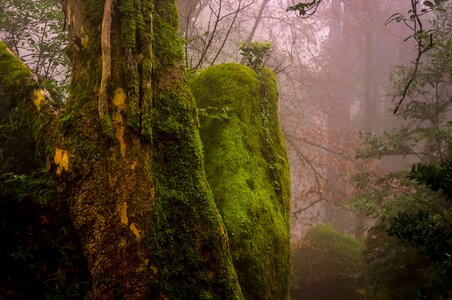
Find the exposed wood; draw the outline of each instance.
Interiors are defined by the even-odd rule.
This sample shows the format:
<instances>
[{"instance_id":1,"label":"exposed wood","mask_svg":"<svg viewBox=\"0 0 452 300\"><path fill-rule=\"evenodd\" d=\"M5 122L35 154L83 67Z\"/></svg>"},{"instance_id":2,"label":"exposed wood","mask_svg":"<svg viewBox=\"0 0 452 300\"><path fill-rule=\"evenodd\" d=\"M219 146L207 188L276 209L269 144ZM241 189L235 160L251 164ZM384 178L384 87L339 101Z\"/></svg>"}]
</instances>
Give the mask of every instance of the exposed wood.
<instances>
[{"instance_id":1,"label":"exposed wood","mask_svg":"<svg viewBox=\"0 0 452 300\"><path fill-rule=\"evenodd\" d=\"M111 15L112 9L112 0L105 0L103 16L102 25L101 38L102 60L102 74L99 94L98 107L99 114L101 122L103 121L108 113L108 99L111 76L111 44L110 40L111 32L111 27L112 19Z\"/></svg>"}]
</instances>

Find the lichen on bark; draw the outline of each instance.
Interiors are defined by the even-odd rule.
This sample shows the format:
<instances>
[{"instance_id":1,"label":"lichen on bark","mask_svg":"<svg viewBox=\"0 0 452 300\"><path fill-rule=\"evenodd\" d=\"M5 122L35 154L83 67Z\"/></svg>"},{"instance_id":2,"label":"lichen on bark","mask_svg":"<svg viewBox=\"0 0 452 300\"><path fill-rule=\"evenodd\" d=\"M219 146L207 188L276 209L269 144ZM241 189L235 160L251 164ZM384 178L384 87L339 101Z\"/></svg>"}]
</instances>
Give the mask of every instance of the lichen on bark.
<instances>
[{"instance_id":1,"label":"lichen on bark","mask_svg":"<svg viewBox=\"0 0 452 300\"><path fill-rule=\"evenodd\" d=\"M290 188L288 160L279 124L278 109L278 97L275 75L269 70L264 68L254 71L247 67L236 64L226 64L211 67L198 73L191 80L192 89L200 111L200 129L204 150L207 177L230 238L230 244L234 265L237 272L242 291L246 299L288 299L288 290L290 264L289 231L289 208Z\"/></svg>"}]
</instances>

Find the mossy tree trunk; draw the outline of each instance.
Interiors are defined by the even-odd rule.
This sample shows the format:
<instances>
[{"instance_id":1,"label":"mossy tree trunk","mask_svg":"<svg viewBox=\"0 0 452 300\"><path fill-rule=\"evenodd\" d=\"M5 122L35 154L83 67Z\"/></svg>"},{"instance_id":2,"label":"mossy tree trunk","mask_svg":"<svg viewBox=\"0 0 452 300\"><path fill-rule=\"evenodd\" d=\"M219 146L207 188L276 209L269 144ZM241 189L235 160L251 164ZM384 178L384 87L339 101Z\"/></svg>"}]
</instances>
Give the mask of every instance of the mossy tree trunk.
<instances>
[{"instance_id":1,"label":"mossy tree trunk","mask_svg":"<svg viewBox=\"0 0 452 300\"><path fill-rule=\"evenodd\" d=\"M33 89L24 92L34 118L42 121L36 130L48 136L43 143L51 162L51 169L57 177L59 196L67 202L72 220L79 234L92 278L93 294L96 299L112 299L118 297L126 299L169 299L173 298L206 299L241 299L242 295L228 249L228 240L219 214L205 179L195 106L183 70L181 46L177 38L177 14L174 0L68 0L65 8L70 41L68 52L72 62L73 71L70 97L62 113L52 113L47 107L46 100L34 95ZM17 59L8 54L8 59ZM18 82L9 82L13 86Z\"/></svg>"}]
</instances>

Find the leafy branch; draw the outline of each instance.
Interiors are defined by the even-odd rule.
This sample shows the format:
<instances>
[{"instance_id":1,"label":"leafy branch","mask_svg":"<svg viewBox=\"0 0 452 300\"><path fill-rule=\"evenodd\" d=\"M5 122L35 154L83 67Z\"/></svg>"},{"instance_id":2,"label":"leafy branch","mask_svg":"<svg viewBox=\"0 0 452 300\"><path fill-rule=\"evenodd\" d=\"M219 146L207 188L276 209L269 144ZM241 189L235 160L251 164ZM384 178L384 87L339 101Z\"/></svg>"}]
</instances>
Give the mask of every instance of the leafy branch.
<instances>
[{"instance_id":1,"label":"leafy branch","mask_svg":"<svg viewBox=\"0 0 452 300\"><path fill-rule=\"evenodd\" d=\"M396 13L389 17L385 23L386 25L394 21L398 23L402 22L414 33L405 40L413 38L415 40L417 53L414 63L413 71L403 89L401 97L394 110L394 114L396 114L407 95L410 88L414 82L417 76L421 59L424 53L425 53L434 47L434 40L432 30L425 30L422 17L427 14L436 11L444 11L441 5L449 0L445 0L423 1L422 6L420 6L422 0L410 0L411 4L411 8L406 15L400 13Z\"/></svg>"},{"instance_id":2,"label":"leafy branch","mask_svg":"<svg viewBox=\"0 0 452 300\"><path fill-rule=\"evenodd\" d=\"M308 18L315 14L319 6L322 2L324 0L314 0L310 2L301 2L292 6L288 7L286 11L293 11L298 12L300 17L304 18Z\"/></svg>"}]
</instances>

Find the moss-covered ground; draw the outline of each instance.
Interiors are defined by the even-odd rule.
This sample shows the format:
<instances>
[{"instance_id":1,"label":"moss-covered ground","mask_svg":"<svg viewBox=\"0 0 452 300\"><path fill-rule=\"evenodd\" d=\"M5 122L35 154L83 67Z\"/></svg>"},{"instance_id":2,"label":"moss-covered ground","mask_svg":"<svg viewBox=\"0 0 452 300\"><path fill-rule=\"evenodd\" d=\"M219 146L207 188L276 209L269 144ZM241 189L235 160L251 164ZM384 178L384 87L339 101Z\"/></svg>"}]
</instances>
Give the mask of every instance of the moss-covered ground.
<instances>
[{"instance_id":1,"label":"moss-covered ground","mask_svg":"<svg viewBox=\"0 0 452 300\"><path fill-rule=\"evenodd\" d=\"M339 231L328 224L319 224L309 230L297 246L293 247L293 264L291 294L291 299L337 299L342 300L364 299L363 294L358 293L358 289L360 284L358 275L363 271L364 262L363 255L363 244L354 237ZM365 299L386 299L387 298L371 297L365 297Z\"/></svg>"}]
</instances>

